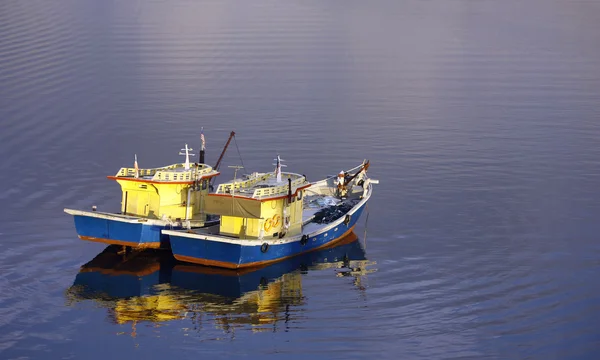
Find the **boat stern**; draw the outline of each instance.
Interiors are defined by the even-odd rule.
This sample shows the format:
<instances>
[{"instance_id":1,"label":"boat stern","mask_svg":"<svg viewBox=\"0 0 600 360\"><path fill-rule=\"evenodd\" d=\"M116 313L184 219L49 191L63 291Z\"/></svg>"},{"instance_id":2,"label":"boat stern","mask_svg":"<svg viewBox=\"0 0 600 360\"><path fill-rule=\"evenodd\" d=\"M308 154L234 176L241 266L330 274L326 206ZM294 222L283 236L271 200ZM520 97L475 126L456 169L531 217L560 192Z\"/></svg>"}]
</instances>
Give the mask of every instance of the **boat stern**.
<instances>
[{"instance_id":1,"label":"boat stern","mask_svg":"<svg viewBox=\"0 0 600 360\"><path fill-rule=\"evenodd\" d=\"M96 242L113 245L118 245L141 249L148 248L169 248L169 236L161 234L161 230L166 226L162 224L158 224L154 221L150 221L146 219L99 212L90 212L78 210L64 209L66 213L73 215L76 231L80 239L88 241Z\"/></svg>"}]
</instances>

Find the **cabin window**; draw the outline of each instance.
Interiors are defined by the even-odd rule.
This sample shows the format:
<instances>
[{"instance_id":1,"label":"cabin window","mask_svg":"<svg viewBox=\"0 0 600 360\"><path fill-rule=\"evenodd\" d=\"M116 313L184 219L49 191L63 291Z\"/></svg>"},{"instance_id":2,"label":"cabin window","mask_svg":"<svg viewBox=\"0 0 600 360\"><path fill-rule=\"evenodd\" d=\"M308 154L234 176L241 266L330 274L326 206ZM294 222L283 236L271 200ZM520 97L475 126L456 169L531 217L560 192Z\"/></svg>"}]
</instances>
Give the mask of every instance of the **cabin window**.
<instances>
[{"instance_id":1,"label":"cabin window","mask_svg":"<svg viewBox=\"0 0 600 360\"><path fill-rule=\"evenodd\" d=\"M302 191L298 191L297 194L297 200L302 200Z\"/></svg>"},{"instance_id":2,"label":"cabin window","mask_svg":"<svg viewBox=\"0 0 600 360\"><path fill-rule=\"evenodd\" d=\"M202 183L202 190L206 190L208 186L208 180L203 180Z\"/></svg>"}]
</instances>

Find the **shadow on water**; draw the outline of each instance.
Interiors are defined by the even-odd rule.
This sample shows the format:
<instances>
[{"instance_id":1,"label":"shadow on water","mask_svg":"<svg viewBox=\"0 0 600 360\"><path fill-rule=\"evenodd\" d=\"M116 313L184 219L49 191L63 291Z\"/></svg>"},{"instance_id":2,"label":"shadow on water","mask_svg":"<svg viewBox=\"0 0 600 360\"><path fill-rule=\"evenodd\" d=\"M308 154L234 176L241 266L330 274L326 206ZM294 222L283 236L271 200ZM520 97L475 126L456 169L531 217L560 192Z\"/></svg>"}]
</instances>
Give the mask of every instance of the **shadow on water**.
<instances>
[{"instance_id":1,"label":"shadow on water","mask_svg":"<svg viewBox=\"0 0 600 360\"><path fill-rule=\"evenodd\" d=\"M366 258L362 245L355 234L351 233L332 247L299 256L261 268L238 271L208 267L180 262L174 259L169 252L150 250L124 254L119 253L120 247L109 246L92 260L82 266L73 283L65 292L69 305L84 301L93 301L108 310L110 320L117 324L132 323L131 335L135 336L135 326L137 322L156 322L190 319L196 329L204 322L212 322L226 331L231 327L248 325L259 331L261 326L274 325L279 321L289 321L290 306L304 305L305 299L302 292L302 275L310 271L333 269L336 277L353 277L353 283L358 290L363 290L362 282L365 275L376 270Z\"/></svg>"}]
</instances>

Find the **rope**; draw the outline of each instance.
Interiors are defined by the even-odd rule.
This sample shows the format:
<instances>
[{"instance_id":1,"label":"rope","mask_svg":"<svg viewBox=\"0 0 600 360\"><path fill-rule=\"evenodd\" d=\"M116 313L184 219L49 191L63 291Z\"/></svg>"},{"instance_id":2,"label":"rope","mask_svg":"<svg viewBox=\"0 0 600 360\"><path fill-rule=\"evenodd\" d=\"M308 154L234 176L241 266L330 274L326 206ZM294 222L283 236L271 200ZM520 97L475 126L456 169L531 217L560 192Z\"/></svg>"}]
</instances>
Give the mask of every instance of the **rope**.
<instances>
[{"instance_id":1,"label":"rope","mask_svg":"<svg viewBox=\"0 0 600 360\"><path fill-rule=\"evenodd\" d=\"M239 157L243 168L248 172L248 171L245 167L241 155L237 142L236 138L234 135L234 140L238 154Z\"/></svg>"},{"instance_id":2,"label":"rope","mask_svg":"<svg viewBox=\"0 0 600 360\"><path fill-rule=\"evenodd\" d=\"M366 218L365 221L365 228L363 242L363 249L366 250L367 231L368 227L368 222L369 214L368 204L365 204L365 209L367 212Z\"/></svg>"}]
</instances>

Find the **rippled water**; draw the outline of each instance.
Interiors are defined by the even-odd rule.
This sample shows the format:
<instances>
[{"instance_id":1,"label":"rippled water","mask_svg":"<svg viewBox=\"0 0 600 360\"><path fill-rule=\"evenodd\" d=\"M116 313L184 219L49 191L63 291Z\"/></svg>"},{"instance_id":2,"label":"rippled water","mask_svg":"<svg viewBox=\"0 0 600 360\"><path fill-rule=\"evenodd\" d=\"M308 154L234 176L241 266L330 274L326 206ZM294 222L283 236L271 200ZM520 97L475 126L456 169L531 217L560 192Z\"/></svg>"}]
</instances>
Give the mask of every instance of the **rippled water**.
<instances>
[{"instance_id":1,"label":"rippled water","mask_svg":"<svg viewBox=\"0 0 600 360\"><path fill-rule=\"evenodd\" d=\"M594 359L600 357L600 220L600 2L583 0L471 1L184 1L4 0L0 4L0 202L4 208L0 222L0 358L109 358L177 356L323 358L527 358ZM249 171L270 171L273 155L279 152L290 167L314 180L370 158L370 175L381 180L355 232L359 239L343 248L286 263L263 274L221 274L180 267L154 253L123 260L100 245L79 241L65 207L118 210L119 186L105 179L138 155L140 166L151 167L178 161L177 152L185 142L197 146L202 125L207 139L209 162L214 164L230 130L237 131L237 141L224 158L228 166L243 163Z\"/></svg>"}]
</instances>

